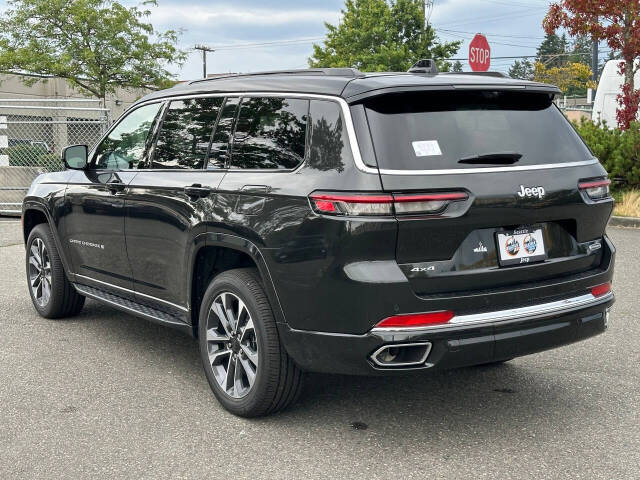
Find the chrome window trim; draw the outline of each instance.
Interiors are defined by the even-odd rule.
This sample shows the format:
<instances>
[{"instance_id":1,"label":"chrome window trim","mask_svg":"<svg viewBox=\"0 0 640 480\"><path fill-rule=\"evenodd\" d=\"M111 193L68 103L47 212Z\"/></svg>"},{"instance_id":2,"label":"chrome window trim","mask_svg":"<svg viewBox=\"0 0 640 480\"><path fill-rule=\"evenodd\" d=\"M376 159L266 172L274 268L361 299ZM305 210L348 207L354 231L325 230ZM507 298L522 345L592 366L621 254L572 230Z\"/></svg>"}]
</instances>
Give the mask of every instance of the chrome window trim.
<instances>
[{"instance_id":1,"label":"chrome window trim","mask_svg":"<svg viewBox=\"0 0 640 480\"><path fill-rule=\"evenodd\" d=\"M136 104L135 108L160 101L169 102L176 100L181 100L193 98L230 97L234 97L240 100L238 109L236 113L236 121L239 114L242 98L259 97L282 97L306 99L319 99L337 102L343 101L345 105L341 105L343 113L347 112L349 115L345 121L348 127L352 122L348 106L344 100L338 97L328 95L312 94L304 94L292 92L225 92L219 93L187 94L163 97L160 99L154 99ZM296 173L303 168L307 161L307 157L309 152L307 142L305 142L305 157L302 162L293 169L246 169L227 167L219 169L196 169L168 170L171 171L194 171L236 173L281 173L285 174L290 173ZM352 138L356 137L348 133L350 145L355 156L354 144ZM371 169L372 171L367 173L377 173L377 169ZM309 136L310 129L308 127L305 135ZM161 170L149 169L147 171L159 171ZM355 145L359 156L359 147Z\"/></svg>"},{"instance_id":2,"label":"chrome window trim","mask_svg":"<svg viewBox=\"0 0 640 480\"><path fill-rule=\"evenodd\" d=\"M378 169L371 167L365 165L362 159L356 137L349 105L343 98L331 95L290 92L225 92L221 93L188 94L162 97L162 101L169 101L177 99L199 98L206 97L284 97L321 100L337 102L340 106L344 117L347 134L355 163L358 169L366 173L378 175ZM153 103L160 100L156 98L136 105L137 108L148 103ZM287 173L293 173L299 169L305 162L293 170L286 170ZM230 172L244 171L242 169L226 169ZM262 172L273 173L273 170L259 170Z\"/></svg>"},{"instance_id":3,"label":"chrome window trim","mask_svg":"<svg viewBox=\"0 0 640 480\"><path fill-rule=\"evenodd\" d=\"M349 142L356 167L361 171L368 174L399 175L409 176L416 175L446 175L524 171L531 171L549 169L574 167L592 165L599 162L597 158L578 162L557 163L523 166L455 169L433 170L406 170L380 169L366 165L362 159L348 102L344 98L331 95L288 92L225 92L222 93L184 94L153 99L136 105L136 108L150 103L180 99L211 97L226 97L230 96L249 97L261 96L266 97L280 97L301 98L325 100L337 102L341 107L345 121ZM293 173L298 169L287 172ZM260 170L264 172L269 172L269 170ZM303 163L298 168L302 167Z\"/></svg>"},{"instance_id":4,"label":"chrome window trim","mask_svg":"<svg viewBox=\"0 0 640 480\"><path fill-rule=\"evenodd\" d=\"M437 329L447 329L471 325L494 324L537 319L560 314L565 314L606 303L615 297L612 291L600 297L595 297L590 293L562 300L535 305L482 313L454 316L448 323L421 327L372 328L371 332L376 333L411 332L422 332Z\"/></svg>"},{"instance_id":5,"label":"chrome window trim","mask_svg":"<svg viewBox=\"0 0 640 480\"><path fill-rule=\"evenodd\" d=\"M135 295L139 295L146 298L169 305L182 311L188 312L188 309L176 304L156 297L132 290L106 282L99 280L80 274L75 274L76 277L95 282L109 287L130 293Z\"/></svg>"},{"instance_id":6,"label":"chrome window trim","mask_svg":"<svg viewBox=\"0 0 640 480\"><path fill-rule=\"evenodd\" d=\"M390 175L445 175L468 174L490 173L543 170L548 169L566 168L591 165L599 163L597 157L589 160L574 162L521 166L499 167L477 168L453 169L431 170L393 170L381 169L379 173Z\"/></svg>"}]
</instances>

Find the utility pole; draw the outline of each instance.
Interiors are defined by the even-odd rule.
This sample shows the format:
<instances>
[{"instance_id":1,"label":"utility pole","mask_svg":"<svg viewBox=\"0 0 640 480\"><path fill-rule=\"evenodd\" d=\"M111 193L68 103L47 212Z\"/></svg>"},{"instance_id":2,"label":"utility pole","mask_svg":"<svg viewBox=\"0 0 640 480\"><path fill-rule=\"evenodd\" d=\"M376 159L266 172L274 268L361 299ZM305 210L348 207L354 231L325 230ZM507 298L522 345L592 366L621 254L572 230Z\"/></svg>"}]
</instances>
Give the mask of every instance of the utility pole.
<instances>
[{"instance_id":1,"label":"utility pole","mask_svg":"<svg viewBox=\"0 0 640 480\"><path fill-rule=\"evenodd\" d=\"M203 70L203 78L207 78L207 52L209 52L213 53L215 50L212 48L208 47L204 45L198 44L199 45L195 45L194 49L196 50L200 50L202 52Z\"/></svg>"},{"instance_id":2,"label":"utility pole","mask_svg":"<svg viewBox=\"0 0 640 480\"><path fill-rule=\"evenodd\" d=\"M593 81L596 82L598 81L599 59L599 42L595 38L592 42L592 63Z\"/></svg>"},{"instance_id":3,"label":"utility pole","mask_svg":"<svg viewBox=\"0 0 640 480\"><path fill-rule=\"evenodd\" d=\"M598 79L599 61L598 55L599 45L599 40L594 36L592 39L592 71L593 73L592 80L597 83ZM600 19L596 16L596 23Z\"/></svg>"},{"instance_id":4,"label":"utility pole","mask_svg":"<svg viewBox=\"0 0 640 480\"><path fill-rule=\"evenodd\" d=\"M423 40L426 40L426 33L434 5L434 0L420 0L422 10L423 26L422 32Z\"/></svg>"}]
</instances>

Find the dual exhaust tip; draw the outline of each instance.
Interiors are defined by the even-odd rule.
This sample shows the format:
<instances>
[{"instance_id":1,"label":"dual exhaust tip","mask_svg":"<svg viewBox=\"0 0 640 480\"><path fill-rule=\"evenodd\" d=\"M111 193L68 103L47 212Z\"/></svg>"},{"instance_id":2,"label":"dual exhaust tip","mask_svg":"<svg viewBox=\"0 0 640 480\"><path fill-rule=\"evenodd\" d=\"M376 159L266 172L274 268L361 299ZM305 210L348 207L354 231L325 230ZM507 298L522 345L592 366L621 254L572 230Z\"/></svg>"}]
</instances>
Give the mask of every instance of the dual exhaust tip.
<instances>
[{"instance_id":1,"label":"dual exhaust tip","mask_svg":"<svg viewBox=\"0 0 640 480\"><path fill-rule=\"evenodd\" d=\"M417 367L424 366L432 348L431 342L421 342L419 343L385 345L374 352L370 357L376 366L382 368Z\"/></svg>"}]
</instances>

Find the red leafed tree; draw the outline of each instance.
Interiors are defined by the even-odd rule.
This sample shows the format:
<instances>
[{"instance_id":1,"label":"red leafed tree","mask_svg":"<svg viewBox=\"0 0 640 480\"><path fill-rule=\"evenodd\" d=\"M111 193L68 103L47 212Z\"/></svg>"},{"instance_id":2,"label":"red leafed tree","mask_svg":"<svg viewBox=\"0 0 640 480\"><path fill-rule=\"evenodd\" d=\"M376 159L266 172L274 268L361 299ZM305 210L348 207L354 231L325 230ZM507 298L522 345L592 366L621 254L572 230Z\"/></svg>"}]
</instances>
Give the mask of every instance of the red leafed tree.
<instances>
[{"instance_id":1,"label":"red leafed tree","mask_svg":"<svg viewBox=\"0 0 640 480\"><path fill-rule=\"evenodd\" d=\"M636 88L634 80L635 74L640 68L640 64L636 65L633 61L640 56L640 0L564 0L553 4L552 3L543 23L544 28L547 33L552 33L561 28L565 28L572 36L579 35L588 35L599 41L606 41L610 48L620 52L623 60L620 64L620 73L625 76L622 92L618 98L619 106L617 116L619 127L623 129L628 129L631 122L635 120L638 110L640 98L640 90Z\"/></svg>"}]
</instances>

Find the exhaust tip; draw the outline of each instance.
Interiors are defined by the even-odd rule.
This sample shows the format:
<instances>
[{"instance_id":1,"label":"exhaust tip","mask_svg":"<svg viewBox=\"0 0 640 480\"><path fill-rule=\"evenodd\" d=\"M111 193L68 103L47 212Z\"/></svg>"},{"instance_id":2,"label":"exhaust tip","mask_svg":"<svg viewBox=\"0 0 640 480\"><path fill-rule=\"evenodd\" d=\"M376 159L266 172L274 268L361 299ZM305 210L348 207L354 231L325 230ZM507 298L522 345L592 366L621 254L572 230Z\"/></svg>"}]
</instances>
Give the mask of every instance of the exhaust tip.
<instances>
[{"instance_id":1,"label":"exhaust tip","mask_svg":"<svg viewBox=\"0 0 640 480\"><path fill-rule=\"evenodd\" d=\"M425 364L433 345L429 342L420 342L422 343L400 344L392 344L381 347L370 356L371 360L379 367L385 368L404 367L417 367Z\"/></svg>"}]
</instances>

